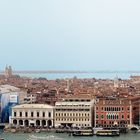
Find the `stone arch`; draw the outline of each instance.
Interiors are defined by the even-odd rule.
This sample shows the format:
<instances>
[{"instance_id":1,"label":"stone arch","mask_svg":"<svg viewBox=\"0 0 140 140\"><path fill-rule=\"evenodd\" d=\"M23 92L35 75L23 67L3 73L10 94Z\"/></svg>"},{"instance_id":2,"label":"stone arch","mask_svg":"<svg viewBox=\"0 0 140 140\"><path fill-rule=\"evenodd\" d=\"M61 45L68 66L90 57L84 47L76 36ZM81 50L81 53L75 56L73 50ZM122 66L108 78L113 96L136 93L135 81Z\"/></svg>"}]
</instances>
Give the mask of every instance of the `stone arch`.
<instances>
[{"instance_id":1,"label":"stone arch","mask_svg":"<svg viewBox=\"0 0 140 140\"><path fill-rule=\"evenodd\" d=\"M136 126L134 126L129 129L131 130L136 130L140 129Z\"/></svg>"},{"instance_id":2,"label":"stone arch","mask_svg":"<svg viewBox=\"0 0 140 140\"><path fill-rule=\"evenodd\" d=\"M19 120L19 125L23 125L23 120Z\"/></svg>"},{"instance_id":3,"label":"stone arch","mask_svg":"<svg viewBox=\"0 0 140 140\"><path fill-rule=\"evenodd\" d=\"M13 121L14 126L15 125L17 125L17 120L15 118Z\"/></svg>"},{"instance_id":4,"label":"stone arch","mask_svg":"<svg viewBox=\"0 0 140 140\"><path fill-rule=\"evenodd\" d=\"M42 125L43 127L46 126L46 120L42 120Z\"/></svg>"},{"instance_id":5,"label":"stone arch","mask_svg":"<svg viewBox=\"0 0 140 140\"><path fill-rule=\"evenodd\" d=\"M40 120L36 120L36 126L40 126Z\"/></svg>"},{"instance_id":6,"label":"stone arch","mask_svg":"<svg viewBox=\"0 0 140 140\"><path fill-rule=\"evenodd\" d=\"M47 125L48 127L52 126L52 121L50 120L48 120Z\"/></svg>"},{"instance_id":7,"label":"stone arch","mask_svg":"<svg viewBox=\"0 0 140 140\"><path fill-rule=\"evenodd\" d=\"M29 121L27 120L24 121L25 125L25 126L29 126Z\"/></svg>"}]
</instances>

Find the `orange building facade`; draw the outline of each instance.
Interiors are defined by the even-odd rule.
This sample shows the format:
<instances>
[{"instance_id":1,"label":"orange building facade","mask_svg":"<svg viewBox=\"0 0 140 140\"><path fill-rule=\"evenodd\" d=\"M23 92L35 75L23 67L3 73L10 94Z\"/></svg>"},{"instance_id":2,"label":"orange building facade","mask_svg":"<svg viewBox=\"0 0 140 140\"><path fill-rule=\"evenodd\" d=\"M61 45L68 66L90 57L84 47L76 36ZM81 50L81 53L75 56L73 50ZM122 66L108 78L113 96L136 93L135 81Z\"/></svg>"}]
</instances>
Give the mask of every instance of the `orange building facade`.
<instances>
[{"instance_id":1,"label":"orange building facade","mask_svg":"<svg viewBox=\"0 0 140 140\"><path fill-rule=\"evenodd\" d=\"M131 101L127 99L123 98L124 99L118 98L120 99L114 98L100 98L102 99L98 99L95 108L95 114L94 121L95 127L111 128L112 127L126 128L127 126L132 124L132 110Z\"/></svg>"}]
</instances>

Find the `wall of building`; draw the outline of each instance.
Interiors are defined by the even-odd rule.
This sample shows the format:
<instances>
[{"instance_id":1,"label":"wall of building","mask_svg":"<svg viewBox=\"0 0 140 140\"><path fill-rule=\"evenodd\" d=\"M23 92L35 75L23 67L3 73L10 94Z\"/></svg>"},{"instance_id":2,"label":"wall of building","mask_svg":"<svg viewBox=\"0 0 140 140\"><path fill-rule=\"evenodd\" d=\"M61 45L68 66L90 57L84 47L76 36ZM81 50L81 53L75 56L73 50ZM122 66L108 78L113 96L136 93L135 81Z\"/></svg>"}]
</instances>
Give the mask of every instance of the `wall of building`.
<instances>
[{"instance_id":1,"label":"wall of building","mask_svg":"<svg viewBox=\"0 0 140 140\"><path fill-rule=\"evenodd\" d=\"M95 115L96 113L95 120L95 126L98 127L100 126L105 127L115 127L113 126L122 127L126 127L131 124L132 120L131 116L132 116L131 106L131 102L127 99L128 100L124 99L99 99L99 101L96 105L96 109L95 107L96 112Z\"/></svg>"},{"instance_id":2,"label":"wall of building","mask_svg":"<svg viewBox=\"0 0 140 140\"><path fill-rule=\"evenodd\" d=\"M54 125L53 118L54 118L53 113L53 109L51 108L33 108L35 109L31 108L26 109L24 108L13 108L12 111L11 124L15 126L33 126L37 127L35 126L42 127L40 126L45 127L52 127Z\"/></svg>"},{"instance_id":3,"label":"wall of building","mask_svg":"<svg viewBox=\"0 0 140 140\"><path fill-rule=\"evenodd\" d=\"M77 100L77 102L69 101L63 101L61 102L57 102L55 106L55 125L56 127L60 125L66 127L66 126L73 127L92 127L93 125L93 114L92 114L94 107L93 108L94 104L94 101L87 102L83 101L78 102Z\"/></svg>"}]
</instances>

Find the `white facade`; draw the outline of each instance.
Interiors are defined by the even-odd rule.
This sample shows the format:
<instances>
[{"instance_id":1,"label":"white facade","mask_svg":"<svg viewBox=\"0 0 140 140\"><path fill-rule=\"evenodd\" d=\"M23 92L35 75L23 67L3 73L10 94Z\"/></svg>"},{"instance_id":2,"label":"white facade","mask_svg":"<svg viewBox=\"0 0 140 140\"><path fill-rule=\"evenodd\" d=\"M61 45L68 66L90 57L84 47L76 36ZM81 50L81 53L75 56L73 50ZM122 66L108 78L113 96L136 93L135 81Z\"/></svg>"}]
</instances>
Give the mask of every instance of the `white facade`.
<instances>
[{"instance_id":1,"label":"white facade","mask_svg":"<svg viewBox=\"0 0 140 140\"><path fill-rule=\"evenodd\" d=\"M59 126L60 125L72 127L92 127L93 125L93 116L94 102L94 98L93 100L89 99L72 99L68 100L64 100L60 102L56 102L55 107L55 114L54 119L55 127Z\"/></svg>"},{"instance_id":2,"label":"white facade","mask_svg":"<svg viewBox=\"0 0 140 140\"><path fill-rule=\"evenodd\" d=\"M12 108L12 114L11 121L10 121L12 125L17 126L23 126L23 127L27 126L31 126L36 127L36 126L41 127L52 127L54 125L53 120L53 106L48 105L44 104L21 104L23 105L18 105Z\"/></svg>"}]
</instances>

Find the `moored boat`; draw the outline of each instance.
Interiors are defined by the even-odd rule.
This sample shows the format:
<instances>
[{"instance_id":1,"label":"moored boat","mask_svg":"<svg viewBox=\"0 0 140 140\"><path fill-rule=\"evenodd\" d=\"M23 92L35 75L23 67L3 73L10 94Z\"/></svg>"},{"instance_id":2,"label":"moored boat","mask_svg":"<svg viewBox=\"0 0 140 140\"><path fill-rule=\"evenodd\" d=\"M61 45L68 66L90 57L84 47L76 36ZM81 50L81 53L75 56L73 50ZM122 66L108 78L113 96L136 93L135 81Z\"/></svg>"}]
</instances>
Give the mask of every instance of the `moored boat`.
<instances>
[{"instance_id":1,"label":"moored boat","mask_svg":"<svg viewBox=\"0 0 140 140\"><path fill-rule=\"evenodd\" d=\"M72 135L75 136L93 136L93 131L91 130L76 130L74 131L73 131Z\"/></svg>"},{"instance_id":2,"label":"moored boat","mask_svg":"<svg viewBox=\"0 0 140 140\"><path fill-rule=\"evenodd\" d=\"M99 136L119 136L120 134L119 130L100 130L98 131L97 131L96 135Z\"/></svg>"},{"instance_id":3,"label":"moored boat","mask_svg":"<svg viewBox=\"0 0 140 140\"><path fill-rule=\"evenodd\" d=\"M41 136L29 135L29 139L27 140L60 140L62 139L58 137L53 135L45 136Z\"/></svg>"}]
</instances>

